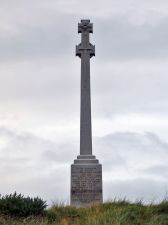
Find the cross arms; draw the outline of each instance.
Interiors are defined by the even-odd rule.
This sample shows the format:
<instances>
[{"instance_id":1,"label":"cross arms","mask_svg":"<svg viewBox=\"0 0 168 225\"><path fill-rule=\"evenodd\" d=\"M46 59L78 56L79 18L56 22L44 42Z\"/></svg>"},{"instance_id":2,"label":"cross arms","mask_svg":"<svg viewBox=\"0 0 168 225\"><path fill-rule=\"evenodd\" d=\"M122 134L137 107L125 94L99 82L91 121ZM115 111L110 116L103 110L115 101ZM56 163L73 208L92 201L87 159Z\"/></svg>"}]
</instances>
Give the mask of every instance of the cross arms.
<instances>
[{"instance_id":1,"label":"cross arms","mask_svg":"<svg viewBox=\"0 0 168 225\"><path fill-rule=\"evenodd\" d=\"M81 42L80 44L76 46L76 56L79 56L81 59L82 53L87 52L88 55L89 53L89 57L95 56L95 46L90 43L89 40L89 33L93 33L93 24L89 22L91 21L89 20L81 20L81 23L78 24L78 33L81 33Z\"/></svg>"},{"instance_id":2,"label":"cross arms","mask_svg":"<svg viewBox=\"0 0 168 225\"><path fill-rule=\"evenodd\" d=\"M95 56L95 46L90 43L89 42L89 46L86 48L82 47L82 44L77 45L76 48L76 56L80 57L80 59L83 51L84 53L85 49L88 53L90 57L90 58L94 56Z\"/></svg>"}]
</instances>

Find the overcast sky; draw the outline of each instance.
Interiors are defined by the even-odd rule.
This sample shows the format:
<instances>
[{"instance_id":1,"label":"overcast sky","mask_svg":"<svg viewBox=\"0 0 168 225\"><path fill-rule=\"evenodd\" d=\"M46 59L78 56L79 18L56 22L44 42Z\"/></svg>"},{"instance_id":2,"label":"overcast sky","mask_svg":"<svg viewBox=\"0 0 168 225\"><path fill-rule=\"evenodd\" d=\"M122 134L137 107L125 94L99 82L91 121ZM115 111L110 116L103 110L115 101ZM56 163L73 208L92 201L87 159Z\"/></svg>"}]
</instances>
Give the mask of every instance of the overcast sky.
<instances>
[{"instance_id":1,"label":"overcast sky","mask_svg":"<svg viewBox=\"0 0 168 225\"><path fill-rule=\"evenodd\" d=\"M0 179L0 194L7 194L15 191L32 196L38 195L49 201L60 201L69 202L70 182L70 165L79 153L79 116L80 94L80 59L75 56L75 45L80 42L80 36L77 32L77 23L82 19L90 19L94 26L94 32L90 40L96 47L96 57L91 59L92 120L93 132L93 151L103 166L103 185L104 199L109 200L115 198L126 198L131 200L142 199L146 201L162 200L168 193L168 73L168 1L164 0L73 0L11 0L0 0Z\"/></svg>"}]
</instances>

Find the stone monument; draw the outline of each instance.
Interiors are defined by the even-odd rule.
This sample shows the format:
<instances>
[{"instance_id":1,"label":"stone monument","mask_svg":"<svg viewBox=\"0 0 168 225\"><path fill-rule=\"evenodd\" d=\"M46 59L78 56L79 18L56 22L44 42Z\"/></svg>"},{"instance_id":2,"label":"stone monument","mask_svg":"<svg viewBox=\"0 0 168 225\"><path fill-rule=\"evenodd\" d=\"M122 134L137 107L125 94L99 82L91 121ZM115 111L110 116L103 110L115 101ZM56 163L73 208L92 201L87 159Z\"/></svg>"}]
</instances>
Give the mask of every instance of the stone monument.
<instances>
[{"instance_id":1,"label":"stone monument","mask_svg":"<svg viewBox=\"0 0 168 225\"><path fill-rule=\"evenodd\" d=\"M93 24L88 20L81 20L81 23L78 24L78 33L81 33L81 43L76 46L76 56L81 57L81 90L80 113L80 154L71 166L71 197L70 201L72 206L85 206L92 203L97 202L102 202L102 166L96 158L92 153L92 138L91 115L91 105L90 82L90 58L95 55L95 46L89 42L89 34L93 32Z\"/></svg>"}]
</instances>

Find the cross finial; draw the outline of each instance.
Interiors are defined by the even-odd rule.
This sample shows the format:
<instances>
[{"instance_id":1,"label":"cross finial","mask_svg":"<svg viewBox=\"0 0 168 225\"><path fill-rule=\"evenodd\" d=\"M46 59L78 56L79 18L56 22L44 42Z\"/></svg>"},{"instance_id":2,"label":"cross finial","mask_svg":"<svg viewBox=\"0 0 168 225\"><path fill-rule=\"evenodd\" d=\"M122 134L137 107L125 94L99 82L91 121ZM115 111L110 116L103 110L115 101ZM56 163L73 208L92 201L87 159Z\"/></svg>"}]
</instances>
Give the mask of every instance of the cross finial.
<instances>
[{"instance_id":1,"label":"cross finial","mask_svg":"<svg viewBox=\"0 0 168 225\"><path fill-rule=\"evenodd\" d=\"M85 20L81 20L81 23L78 23L78 33L83 33L81 32L88 31L89 33L93 33L93 24L89 22L91 21L86 19Z\"/></svg>"},{"instance_id":2,"label":"cross finial","mask_svg":"<svg viewBox=\"0 0 168 225\"><path fill-rule=\"evenodd\" d=\"M82 53L82 52L87 51L87 54L88 52L90 59L93 56L95 56L95 46L90 43L89 40L89 33L93 33L93 24L89 22L91 21L87 19L83 19L82 21L81 19L81 23L78 23L78 33L81 33L81 43L77 46L76 47L76 56L79 56L81 59Z\"/></svg>"}]
</instances>

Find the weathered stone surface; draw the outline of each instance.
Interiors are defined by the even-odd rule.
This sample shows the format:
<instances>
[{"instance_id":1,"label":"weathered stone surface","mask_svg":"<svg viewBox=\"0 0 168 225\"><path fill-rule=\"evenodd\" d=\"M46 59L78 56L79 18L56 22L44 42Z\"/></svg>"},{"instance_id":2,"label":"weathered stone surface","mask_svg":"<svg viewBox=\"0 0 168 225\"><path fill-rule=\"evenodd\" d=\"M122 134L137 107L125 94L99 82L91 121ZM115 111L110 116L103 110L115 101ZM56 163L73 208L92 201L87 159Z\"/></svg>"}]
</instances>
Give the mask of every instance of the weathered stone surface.
<instances>
[{"instance_id":1,"label":"weathered stone surface","mask_svg":"<svg viewBox=\"0 0 168 225\"><path fill-rule=\"evenodd\" d=\"M91 102L90 79L90 58L95 56L95 46L90 43L89 38L89 34L93 32L93 24L88 20L81 20L81 23L78 24L78 33L81 33L81 42L76 48L76 56L79 56L81 60L81 91L80 114L80 155L74 160L74 164L71 167L71 205L78 206L84 206L96 202L102 202L102 167L101 165L94 155L92 155L92 137L91 114Z\"/></svg>"},{"instance_id":2,"label":"weathered stone surface","mask_svg":"<svg viewBox=\"0 0 168 225\"><path fill-rule=\"evenodd\" d=\"M101 164L75 164L71 165L71 205L78 206L85 206L88 204L96 202L102 202L102 168Z\"/></svg>"},{"instance_id":3,"label":"weathered stone surface","mask_svg":"<svg viewBox=\"0 0 168 225\"><path fill-rule=\"evenodd\" d=\"M81 92L80 113L80 154L83 155L87 155L92 154L92 138L91 117L91 104L90 83L90 58L95 55L95 46L90 43L89 40L89 33L93 33L93 26L91 22L90 24L90 20L81 20L81 23L78 24L78 33L81 33L81 43L77 46L76 47L76 55L80 57L81 59Z\"/></svg>"}]
</instances>

